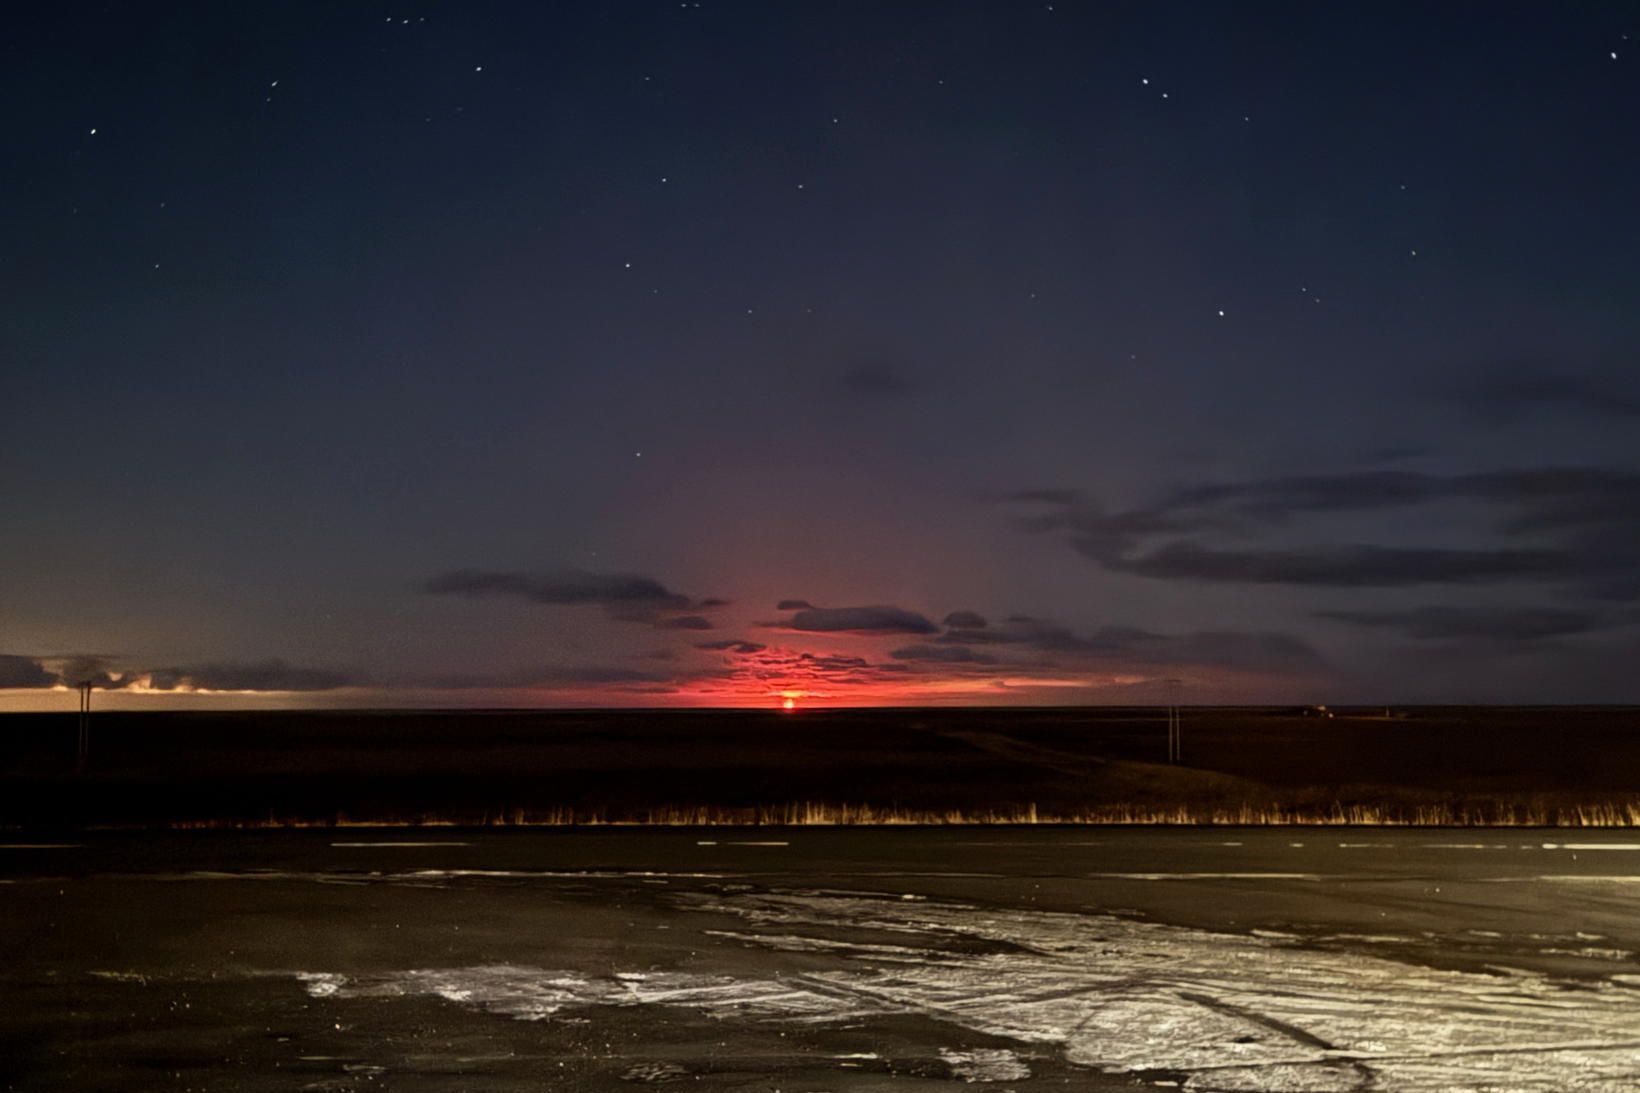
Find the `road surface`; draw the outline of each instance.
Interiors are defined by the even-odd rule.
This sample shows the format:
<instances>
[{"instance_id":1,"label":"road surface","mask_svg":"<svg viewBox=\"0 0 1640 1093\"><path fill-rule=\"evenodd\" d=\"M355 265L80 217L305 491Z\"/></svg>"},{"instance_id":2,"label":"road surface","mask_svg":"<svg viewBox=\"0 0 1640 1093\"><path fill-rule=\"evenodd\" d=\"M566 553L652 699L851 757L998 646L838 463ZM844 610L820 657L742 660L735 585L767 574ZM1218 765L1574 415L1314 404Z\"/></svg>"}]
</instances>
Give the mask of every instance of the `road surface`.
<instances>
[{"instance_id":1,"label":"road surface","mask_svg":"<svg viewBox=\"0 0 1640 1093\"><path fill-rule=\"evenodd\" d=\"M20 1090L631 1090L650 1083L704 1090L1143 1090L1630 1091L1640 1082L1640 839L1622 832L1336 829L646 829L474 831L431 828L0 838L0 1085Z\"/></svg>"}]
</instances>

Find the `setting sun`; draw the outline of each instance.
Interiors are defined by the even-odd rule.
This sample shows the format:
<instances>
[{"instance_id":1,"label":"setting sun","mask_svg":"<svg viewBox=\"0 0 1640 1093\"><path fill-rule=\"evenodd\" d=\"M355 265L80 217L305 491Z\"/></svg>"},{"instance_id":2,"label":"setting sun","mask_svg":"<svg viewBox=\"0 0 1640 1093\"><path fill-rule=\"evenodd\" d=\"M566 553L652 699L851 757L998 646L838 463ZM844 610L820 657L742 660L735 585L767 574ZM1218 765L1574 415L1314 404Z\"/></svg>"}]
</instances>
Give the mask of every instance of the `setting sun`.
<instances>
[{"instance_id":1,"label":"setting sun","mask_svg":"<svg viewBox=\"0 0 1640 1093\"><path fill-rule=\"evenodd\" d=\"M789 712L795 710L797 705L795 697L784 697L782 704L782 709Z\"/></svg>"}]
</instances>

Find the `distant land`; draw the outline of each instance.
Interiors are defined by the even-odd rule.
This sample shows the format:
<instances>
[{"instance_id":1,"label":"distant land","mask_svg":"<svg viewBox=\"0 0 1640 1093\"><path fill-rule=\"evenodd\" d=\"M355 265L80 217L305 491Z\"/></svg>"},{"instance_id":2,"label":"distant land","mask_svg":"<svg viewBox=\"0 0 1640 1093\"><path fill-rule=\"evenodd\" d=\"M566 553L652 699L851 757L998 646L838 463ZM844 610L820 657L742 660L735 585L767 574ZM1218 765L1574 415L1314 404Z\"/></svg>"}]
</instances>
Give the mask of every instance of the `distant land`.
<instances>
[{"instance_id":1,"label":"distant land","mask_svg":"<svg viewBox=\"0 0 1640 1093\"><path fill-rule=\"evenodd\" d=\"M73 713L0 715L0 824L14 829L348 824L779 823L1361 823L1625 825L1640 824L1640 709L1604 707L1372 707L1319 711L1294 708L1186 708L1182 713L1183 763L1169 765L1164 711L1140 708L967 709L498 711L94 712L86 771L75 773L76 717Z\"/></svg>"}]
</instances>

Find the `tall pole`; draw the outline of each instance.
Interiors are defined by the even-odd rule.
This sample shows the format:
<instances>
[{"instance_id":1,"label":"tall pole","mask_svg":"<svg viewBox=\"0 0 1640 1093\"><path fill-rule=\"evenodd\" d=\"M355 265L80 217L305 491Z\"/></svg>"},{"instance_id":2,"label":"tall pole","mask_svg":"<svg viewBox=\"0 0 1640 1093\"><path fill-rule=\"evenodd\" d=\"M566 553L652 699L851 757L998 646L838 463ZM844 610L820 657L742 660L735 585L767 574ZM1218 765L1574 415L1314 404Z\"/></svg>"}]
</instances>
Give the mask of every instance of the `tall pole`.
<instances>
[{"instance_id":1,"label":"tall pole","mask_svg":"<svg viewBox=\"0 0 1640 1093\"><path fill-rule=\"evenodd\" d=\"M1168 762L1173 765L1182 762L1182 725L1179 707L1177 702L1179 679L1170 679L1166 681L1167 692Z\"/></svg>"},{"instance_id":2,"label":"tall pole","mask_svg":"<svg viewBox=\"0 0 1640 1093\"><path fill-rule=\"evenodd\" d=\"M88 682L79 684L79 708L76 765L76 774L84 774L88 762L89 742L89 730L92 684Z\"/></svg>"}]
</instances>

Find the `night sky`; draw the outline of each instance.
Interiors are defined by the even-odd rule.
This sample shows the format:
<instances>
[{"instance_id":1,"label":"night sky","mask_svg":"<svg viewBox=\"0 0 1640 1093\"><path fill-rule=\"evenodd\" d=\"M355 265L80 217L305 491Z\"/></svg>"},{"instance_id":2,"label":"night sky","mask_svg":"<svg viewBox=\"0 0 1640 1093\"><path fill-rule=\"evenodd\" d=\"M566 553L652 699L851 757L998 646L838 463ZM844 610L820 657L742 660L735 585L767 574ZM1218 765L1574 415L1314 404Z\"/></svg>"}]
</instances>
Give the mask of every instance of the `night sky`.
<instances>
[{"instance_id":1,"label":"night sky","mask_svg":"<svg viewBox=\"0 0 1640 1093\"><path fill-rule=\"evenodd\" d=\"M1010 703L1640 701L1640 8L1615 4L701 3L46 5L11 13L0 72L7 122L0 343L0 708L72 708L65 684L93 680L110 706Z\"/></svg>"}]
</instances>

